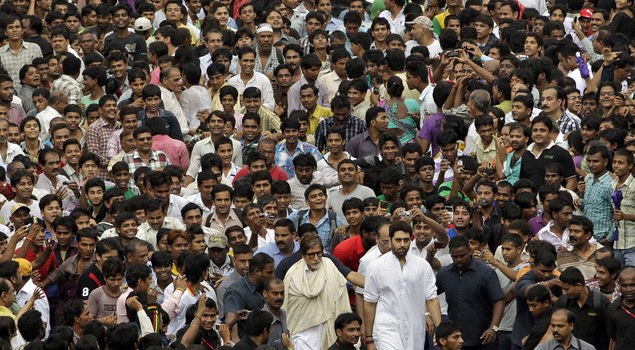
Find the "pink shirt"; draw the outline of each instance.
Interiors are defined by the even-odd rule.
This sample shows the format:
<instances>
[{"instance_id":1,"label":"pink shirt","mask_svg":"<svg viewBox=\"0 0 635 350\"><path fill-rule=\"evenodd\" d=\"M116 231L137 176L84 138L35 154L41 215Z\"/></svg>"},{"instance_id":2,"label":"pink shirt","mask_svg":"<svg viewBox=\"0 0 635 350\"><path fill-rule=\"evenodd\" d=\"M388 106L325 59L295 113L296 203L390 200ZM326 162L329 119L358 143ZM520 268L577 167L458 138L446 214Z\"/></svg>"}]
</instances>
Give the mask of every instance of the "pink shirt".
<instances>
[{"instance_id":1,"label":"pink shirt","mask_svg":"<svg viewBox=\"0 0 635 350\"><path fill-rule=\"evenodd\" d=\"M152 149L155 150L164 152L168 157L171 163L185 169L189 168L190 162L189 154L187 148L187 147L183 141L173 139L166 135L154 135Z\"/></svg>"},{"instance_id":2,"label":"pink shirt","mask_svg":"<svg viewBox=\"0 0 635 350\"><path fill-rule=\"evenodd\" d=\"M151 79L150 84L159 85L160 83L160 69L161 68L157 67L151 72Z\"/></svg>"}]
</instances>

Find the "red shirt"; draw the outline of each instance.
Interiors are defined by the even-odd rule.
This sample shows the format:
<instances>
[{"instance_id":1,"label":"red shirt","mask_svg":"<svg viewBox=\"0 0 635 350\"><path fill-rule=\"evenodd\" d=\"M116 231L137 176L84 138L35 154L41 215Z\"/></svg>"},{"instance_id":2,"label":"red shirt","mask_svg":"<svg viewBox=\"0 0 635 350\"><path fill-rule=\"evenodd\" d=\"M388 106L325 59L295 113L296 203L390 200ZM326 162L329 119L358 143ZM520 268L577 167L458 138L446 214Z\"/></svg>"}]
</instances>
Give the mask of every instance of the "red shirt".
<instances>
[{"instance_id":1,"label":"red shirt","mask_svg":"<svg viewBox=\"0 0 635 350\"><path fill-rule=\"evenodd\" d=\"M55 259L55 255L51 252L49 257L42 267L39 268L38 271L41 276L42 280L47 277L48 273L52 272L56 268ZM25 258L27 261L32 262L37 259L37 254L30 249L28 249ZM20 248L15 251L15 254L18 254L21 248Z\"/></svg>"},{"instance_id":2,"label":"red shirt","mask_svg":"<svg viewBox=\"0 0 635 350\"><path fill-rule=\"evenodd\" d=\"M366 253L361 240L361 234L354 237L346 239L337 245L332 254L343 263L342 264L354 271L357 272L360 260ZM355 305L355 294L354 290L349 290L349 298L351 305Z\"/></svg>"},{"instance_id":3,"label":"red shirt","mask_svg":"<svg viewBox=\"0 0 635 350\"><path fill-rule=\"evenodd\" d=\"M274 165L274 169L270 172L271 175L273 180L283 181L287 181L288 177L285 171L279 167ZM248 166L244 166L235 176L232 185L234 185L238 179L248 174L249 172Z\"/></svg>"},{"instance_id":4,"label":"red shirt","mask_svg":"<svg viewBox=\"0 0 635 350\"><path fill-rule=\"evenodd\" d=\"M333 251L333 255L337 258L347 267L357 272L359 265L360 259L364 256L366 252L363 246L361 239L361 233L360 235L347 239L338 244Z\"/></svg>"}]
</instances>

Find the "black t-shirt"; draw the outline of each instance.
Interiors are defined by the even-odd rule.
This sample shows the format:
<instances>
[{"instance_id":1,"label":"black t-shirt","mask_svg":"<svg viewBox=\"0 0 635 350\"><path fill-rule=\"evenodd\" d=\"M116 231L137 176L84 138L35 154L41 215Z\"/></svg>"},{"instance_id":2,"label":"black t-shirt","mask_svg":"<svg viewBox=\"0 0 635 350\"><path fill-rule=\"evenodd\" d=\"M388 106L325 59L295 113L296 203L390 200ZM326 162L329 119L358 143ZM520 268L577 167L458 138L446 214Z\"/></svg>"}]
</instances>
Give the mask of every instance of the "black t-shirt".
<instances>
[{"instance_id":1,"label":"black t-shirt","mask_svg":"<svg viewBox=\"0 0 635 350\"><path fill-rule=\"evenodd\" d=\"M80 276L78 280L77 285L76 298L80 298L83 300L87 300L91 292L101 286L105 285L105 280L102 271L96 266L96 262L87 267Z\"/></svg>"},{"instance_id":2,"label":"black t-shirt","mask_svg":"<svg viewBox=\"0 0 635 350\"><path fill-rule=\"evenodd\" d=\"M531 180L536 188L538 188L544 184L545 166L548 164L556 162L562 164L564 168L564 179L567 179L576 176L576 170L571 155L563 148L554 144L551 148L543 150L543 151L537 159L533 153L528 150L521 156L521 168L519 178L527 178Z\"/></svg>"},{"instance_id":3,"label":"black t-shirt","mask_svg":"<svg viewBox=\"0 0 635 350\"><path fill-rule=\"evenodd\" d=\"M117 37L115 33L107 36L104 41L104 45L106 49L114 42L119 42L123 44L126 49L131 55L134 54L134 61L147 61L148 57L147 50L147 46L146 42L142 36L134 33L129 33L129 35L124 38Z\"/></svg>"},{"instance_id":4,"label":"black t-shirt","mask_svg":"<svg viewBox=\"0 0 635 350\"><path fill-rule=\"evenodd\" d=\"M540 341L548 330L549 326L550 326L553 309L549 309L542 314L536 321L534 325L531 329L531 331L523 345L523 350L533 350L538 345Z\"/></svg>"}]
</instances>

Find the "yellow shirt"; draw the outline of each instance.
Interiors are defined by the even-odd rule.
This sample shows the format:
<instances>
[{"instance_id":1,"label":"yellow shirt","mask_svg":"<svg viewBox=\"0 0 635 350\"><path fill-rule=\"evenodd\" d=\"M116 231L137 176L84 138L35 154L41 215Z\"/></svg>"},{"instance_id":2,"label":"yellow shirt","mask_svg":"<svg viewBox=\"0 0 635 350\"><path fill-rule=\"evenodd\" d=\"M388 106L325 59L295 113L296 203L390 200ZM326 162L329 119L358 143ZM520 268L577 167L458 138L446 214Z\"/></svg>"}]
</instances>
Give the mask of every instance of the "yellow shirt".
<instances>
[{"instance_id":1,"label":"yellow shirt","mask_svg":"<svg viewBox=\"0 0 635 350\"><path fill-rule=\"evenodd\" d=\"M15 320L15 316L8 308L4 306L0 306L0 316L8 316Z\"/></svg>"},{"instance_id":2,"label":"yellow shirt","mask_svg":"<svg viewBox=\"0 0 635 350\"><path fill-rule=\"evenodd\" d=\"M191 34L192 41L192 45L195 47L196 47L198 42L198 38L196 36L195 32L190 28L183 24L182 24L178 27L181 28L185 28L189 30Z\"/></svg>"},{"instance_id":3,"label":"yellow shirt","mask_svg":"<svg viewBox=\"0 0 635 350\"><path fill-rule=\"evenodd\" d=\"M314 134L317 127L319 123L322 119L325 119L333 115L331 109L317 105L313 113L310 117L309 122L309 129L307 130L307 134Z\"/></svg>"}]
</instances>

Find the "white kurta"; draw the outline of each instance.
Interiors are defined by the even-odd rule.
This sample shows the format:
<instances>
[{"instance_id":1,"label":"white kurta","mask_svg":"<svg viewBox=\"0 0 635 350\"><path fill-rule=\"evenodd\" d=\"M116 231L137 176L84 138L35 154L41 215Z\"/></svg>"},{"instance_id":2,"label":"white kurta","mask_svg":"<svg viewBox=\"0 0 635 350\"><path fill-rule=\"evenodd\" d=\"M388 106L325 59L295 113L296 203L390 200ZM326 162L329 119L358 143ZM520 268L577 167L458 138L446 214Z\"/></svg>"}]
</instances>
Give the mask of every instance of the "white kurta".
<instances>
[{"instance_id":1,"label":"white kurta","mask_svg":"<svg viewBox=\"0 0 635 350\"><path fill-rule=\"evenodd\" d=\"M402 268L394 253L390 252L378 258L368 267L364 292L364 298L366 302L377 303L373 331L373 338L378 350L423 349L426 340L425 323L426 301L437 298L436 278L431 267L428 262L421 258L410 254L406 255L406 262Z\"/></svg>"}]
</instances>

